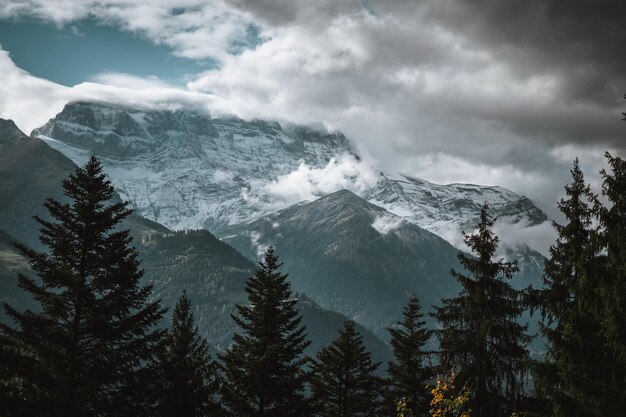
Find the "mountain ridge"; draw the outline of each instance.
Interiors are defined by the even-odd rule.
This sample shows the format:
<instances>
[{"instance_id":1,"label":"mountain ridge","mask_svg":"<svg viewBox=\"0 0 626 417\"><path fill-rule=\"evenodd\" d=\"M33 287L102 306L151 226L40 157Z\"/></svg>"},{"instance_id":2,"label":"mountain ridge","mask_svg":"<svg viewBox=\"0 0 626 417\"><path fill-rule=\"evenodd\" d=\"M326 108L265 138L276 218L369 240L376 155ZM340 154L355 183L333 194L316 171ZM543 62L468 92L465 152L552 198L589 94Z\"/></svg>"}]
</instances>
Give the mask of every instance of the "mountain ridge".
<instances>
[{"instance_id":1,"label":"mountain ridge","mask_svg":"<svg viewBox=\"0 0 626 417\"><path fill-rule=\"evenodd\" d=\"M459 267L456 249L443 239L368 202L350 191L341 190L308 203L299 204L247 224L235 225L226 229L224 240L249 257L257 255L270 245L274 246L291 269L293 289L305 293L323 307L338 311L364 325L380 337L386 336L386 329L400 316L402 307L410 295L418 295L426 309L455 293L457 286L449 273L450 267Z\"/></svg>"},{"instance_id":2,"label":"mountain ridge","mask_svg":"<svg viewBox=\"0 0 626 417\"><path fill-rule=\"evenodd\" d=\"M48 144L79 163L94 149L102 149L105 168L116 186L143 216L161 223L175 230L205 228L221 236L223 228L240 223L247 223L292 205L295 201L284 201L274 192L300 191L305 187L311 188L315 199L340 188L349 188L367 200L431 232L455 244L462 230L467 230L475 224L482 204L486 202L491 206L494 216L507 223L529 226L545 222L548 218L531 200L502 187L465 184L436 184L409 176L376 171L363 174L366 168L346 137L340 133L332 133L296 126L284 127L276 122L220 118L192 111L178 110L173 112L132 109L126 107L81 102L67 104L63 111L40 128L34 130L32 135L42 137ZM146 138L138 139L135 149L131 147L134 131L150 132L151 137L162 145L158 152L142 147ZM133 156L120 153L120 142L131 149ZM169 125L158 118L170 119L176 116L176 123ZM141 128L121 129L127 123ZM80 116L82 111L96 116ZM297 181L306 182L298 189ZM338 161L347 158L345 166ZM132 136L118 135L125 132Z\"/></svg>"}]
</instances>

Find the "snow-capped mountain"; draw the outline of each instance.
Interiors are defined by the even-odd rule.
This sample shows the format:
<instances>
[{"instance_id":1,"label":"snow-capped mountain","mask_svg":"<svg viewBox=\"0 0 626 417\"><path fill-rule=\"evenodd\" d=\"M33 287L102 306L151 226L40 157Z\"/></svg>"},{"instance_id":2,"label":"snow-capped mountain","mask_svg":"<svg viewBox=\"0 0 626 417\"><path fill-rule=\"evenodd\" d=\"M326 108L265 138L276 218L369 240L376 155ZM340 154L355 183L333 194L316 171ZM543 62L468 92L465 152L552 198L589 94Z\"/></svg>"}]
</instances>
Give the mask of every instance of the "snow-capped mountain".
<instances>
[{"instance_id":1,"label":"snow-capped mountain","mask_svg":"<svg viewBox=\"0 0 626 417\"><path fill-rule=\"evenodd\" d=\"M405 219L450 241L459 241L460 231L472 231L478 221L481 208L487 202L491 211L500 221L513 224L521 223L527 226L537 225L547 220L546 215L527 198L502 187L494 186L483 186L468 184L450 184L444 185L436 184L420 179L401 175L393 176L381 172L378 182L363 195L365 199Z\"/></svg>"},{"instance_id":2,"label":"snow-capped mountain","mask_svg":"<svg viewBox=\"0 0 626 417\"><path fill-rule=\"evenodd\" d=\"M343 135L326 133L303 127L286 128L277 123L259 121L247 122L232 118L214 118L189 111L144 111L90 103L72 103L65 106L63 111L41 128L35 130L32 135L42 139L78 164L83 164L91 152L96 152L119 193L131 202L142 215L175 230L204 228L216 230L225 225L250 221L275 208L270 201L264 201L262 196L254 195L254 191L280 176L295 171L301 163L316 167L324 166L336 155L350 151L348 141Z\"/></svg>"},{"instance_id":3,"label":"snow-capped mountain","mask_svg":"<svg viewBox=\"0 0 626 417\"><path fill-rule=\"evenodd\" d=\"M284 126L276 122L246 121L234 118L219 118L188 110L164 111L141 110L96 103L69 103L55 118L32 132L78 164L82 164L94 150L102 160L107 173L122 196L130 201L141 215L175 230L205 228L218 234L229 225L250 222L303 200L310 200L345 188L399 216L458 245L461 230L470 230L476 222L481 205L488 203L500 221L532 225L546 221L546 215L527 198L500 187L457 184L440 185L401 175L394 175L373 170L360 160L344 135L303 126Z\"/></svg>"}]
</instances>

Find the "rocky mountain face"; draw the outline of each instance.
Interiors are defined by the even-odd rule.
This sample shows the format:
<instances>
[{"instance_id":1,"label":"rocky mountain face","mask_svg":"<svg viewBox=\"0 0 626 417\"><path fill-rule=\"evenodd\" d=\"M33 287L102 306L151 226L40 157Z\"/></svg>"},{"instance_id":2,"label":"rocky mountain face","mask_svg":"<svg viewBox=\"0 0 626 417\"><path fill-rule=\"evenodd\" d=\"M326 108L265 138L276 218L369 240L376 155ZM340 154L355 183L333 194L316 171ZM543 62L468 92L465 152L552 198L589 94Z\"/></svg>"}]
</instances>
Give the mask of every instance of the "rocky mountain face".
<instances>
[{"instance_id":1,"label":"rocky mountain face","mask_svg":"<svg viewBox=\"0 0 626 417\"><path fill-rule=\"evenodd\" d=\"M369 201L405 219L448 240L458 240L461 231L471 232L478 222L481 208L485 203L489 204L490 212L501 221L513 224L521 223L528 226L536 225L547 221L547 216L528 199L502 187L465 184L452 184L442 185L411 177L400 175L394 176L382 173L376 185L364 193L363 197Z\"/></svg>"},{"instance_id":2,"label":"rocky mountain face","mask_svg":"<svg viewBox=\"0 0 626 417\"><path fill-rule=\"evenodd\" d=\"M273 192L286 176L302 173L302 167L320 173L339 158L348 154L356 164L360 160L344 135L305 127L283 126L274 122L219 118L191 111L149 111L95 103L69 103L60 114L32 133L77 163L83 163L94 150L103 160L107 173L122 196L130 201L141 215L175 230L205 228L221 236L225 227L253 221L295 203L277 197ZM333 190L323 175L305 178L293 177L301 183L290 185L295 188L312 187L316 198L345 187L363 198L453 243L457 243L462 230L470 231L476 223L481 206L488 202L494 215L504 222L536 225L546 220L546 215L527 198L500 187L459 184L440 185L405 176L379 172L365 178L357 170L332 175L342 175Z\"/></svg>"},{"instance_id":3,"label":"rocky mountain face","mask_svg":"<svg viewBox=\"0 0 626 417\"><path fill-rule=\"evenodd\" d=\"M300 204L247 224L237 225L225 229L223 240L253 259L270 244L275 246L283 261L289 266L293 288L306 294L323 307L340 312L364 325L381 338L387 338L387 329L401 314L401 309L410 295L417 295L426 309L457 292L458 288L449 272L451 267L459 268L456 249L443 239L368 202L349 191L341 190L313 202Z\"/></svg>"},{"instance_id":4,"label":"rocky mountain face","mask_svg":"<svg viewBox=\"0 0 626 417\"><path fill-rule=\"evenodd\" d=\"M216 119L190 111L143 111L90 103L69 103L60 114L31 135L42 139L78 164L83 163L92 151L102 159L108 174L122 197L130 201L141 215L175 230L204 228L216 232L221 226L249 221L274 209L272 202L250 196L250 191L296 169L301 162L313 166L324 166L338 153L350 152L348 141L343 135L324 133L303 127L283 128L279 123L258 121L247 122L237 119Z\"/></svg>"},{"instance_id":5,"label":"rocky mountain face","mask_svg":"<svg viewBox=\"0 0 626 417\"><path fill-rule=\"evenodd\" d=\"M29 137L19 130L11 120L0 119L0 228L29 246L38 249L42 248L38 238L38 225L33 216L49 219L44 203L47 198L53 198L60 201L67 201L62 188L62 181L75 171L76 165L68 158L50 147L40 139ZM165 227L135 214L125 220L124 226L132 230L135 238L140 240L153 233L170 231Z\"/></svg>"}]
</instances>

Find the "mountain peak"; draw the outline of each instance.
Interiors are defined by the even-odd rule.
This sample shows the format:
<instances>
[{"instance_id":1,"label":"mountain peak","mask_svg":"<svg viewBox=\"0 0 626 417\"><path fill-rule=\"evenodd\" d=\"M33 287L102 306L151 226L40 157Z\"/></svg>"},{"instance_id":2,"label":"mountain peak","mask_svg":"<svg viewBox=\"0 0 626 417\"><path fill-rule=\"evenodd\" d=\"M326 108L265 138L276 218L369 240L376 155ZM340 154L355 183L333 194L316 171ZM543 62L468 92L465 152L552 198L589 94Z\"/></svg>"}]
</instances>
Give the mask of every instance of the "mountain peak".
<instances>
[{"instance_id":1,"label":"mountain peak","mask_svg":"<svg viewBox=\"0 0 626 417\"><path fill-rule=\"evenodd\" d=\"M312 202L294 206L276 214L247 224L236 225L224 230L224 240L243 253L253 257L259 257L267 246L273 245L288 268L294 290L305 293L325 308L336 310L364 325L381 337L387 337L386 327L396 319L407 294L417 294L425 305L431 305L446 294L454 282L449 279L449 268L456 265L457 250L442 239L368 202L350 191L340 190Z\"/></svg>"},{"instance_id":2,"label":"mountain peak","mask_svg":"<svg viewBox=\"0 0 626 417\"><path fill-rule=\"evenodd\" d=\"M341 189L334 192L328 194L325 198L359 198L356 194L349 190L345 189Z\"/></svg>"},{"instance_id":3,"label":"mountain peak","mask_svg":"<svg viewBox=\"0 0 626 417\"><path fill-rule=\"evenodd\" d=\"M196 109L158 110L95 102L76 102L67 104L62 112L44 126L33 131L33 137L39 137L81 166L93 150L102 158L105 170L124 199L129 200L141 215L175 230L206 228L218 234L229 226L261 219L278 210L287 210L292 201L265 191L267 187L303 168L315 172L323 172L332 160L337 160L347 154L358 159L347 138L339 132L261 120L244 120L233 117L214 117ZM366 218L390 212L422 228L456 242L462 231L472 228L479 219L481 206L486 202L501 221L523 225L536 225L546 220L546 215L527 198L500 187L465 184L436 184L406 175L381 173L376 181L358 192L359 198L348 190L339 190L314 203L320 207L327 207L335 213L343 212L342 219L360 215ZM305 180L315 183L315 177Z\"/></svg>"},{"instance_id":4,"label":"mountain peak","mask_svg":"<svg viewBox=\"0 0 626 417\"><path fill-rule=\"evenodd\" d=\"M0 118L0 128L5 129L3 128L12 127L15 129L18 129L13 120L9 119Z\"/></svg>"},{"instance_id":5,"label":"mountain peak","mask_svg":"<svg viewBox=\"0 0 626 417\"><path fill-rule=\"evenodd\" d=\"M349 202L358 203L362 205L366 205L370 203L364 200L352 191L345 189L339 190L326 195L315 201L320 202L329 202L334 201Z\"/></svg>"},{"instance_id":6,"label":"mountain peak","mask_svg":"<svg viewBox=\"0 0 626 417\"><path fill-rule=\"evenodd\" d=\"M360 221L370 224L374 218L385 213L390 216L394 216L383 209L365 200L349 190L342 189L305 204L294 206L285 210L285 213L291 214L292 218L298 218L302 216L308 217L322 223L332 222L337 224L341 224L351 220L361 219Z\"/></svg>"},{"instance_id":7,"label":"mountain peak","mask_svg":"<svg viewBox=\"0 0 626 417\"><path fill-rule=\"evenodd\" d=\"M27 135L22 132L16 125L13 120L0 118L0 142L12 141L16 139L20 139L27 138Z\"/></svg>"}]
</instances>

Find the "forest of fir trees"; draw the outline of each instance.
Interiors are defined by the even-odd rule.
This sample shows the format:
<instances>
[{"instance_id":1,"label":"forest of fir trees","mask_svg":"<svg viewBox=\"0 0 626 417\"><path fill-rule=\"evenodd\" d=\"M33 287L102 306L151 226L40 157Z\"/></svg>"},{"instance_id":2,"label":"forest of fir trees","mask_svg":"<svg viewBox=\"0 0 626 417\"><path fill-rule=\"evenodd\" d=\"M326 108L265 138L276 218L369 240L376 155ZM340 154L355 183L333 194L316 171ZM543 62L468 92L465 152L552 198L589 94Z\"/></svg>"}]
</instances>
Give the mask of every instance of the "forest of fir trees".
<instances>
[{"instance_id":1,"label":"forest of fir trees","mask_svg":"<svg viewBox=\"0 0 626 417\"><path fill-rule=\"evenodd\" d=\"M69 204L50 199L45 202L51 221L36 217L45 253L17 244L17 248L29 261L32 274L18 274L18 283L40 306L32 310L3 305L12 325L0 324L0 417L60 416L251 417L402 417L617 416L626 414L626 161L606 153L609 170L602 170L602 199L586 184L578 159L573 162L571 181L558 205L566 221L554 225L558 233L545 264L544 285L517 291L509 283L518 269L517 264L497 257L498 241L488 206L483 207L475 232L463 235L470 253L458 252L463 269L451 271L460 288L456 297L442 300L431 314L438 325L429 330L418 297L410 297L397 323L388 330L394 358L389 364L374 363L352 321L346 321L333 341L311 358L303 354L310 343L287 278L273 248L267 250L246 287L249 304L239 306L232 317L237 327L229 348L214 358L194 323L190 299L183 293L171 313L172 326L164 330L161 323L167 313L159 301L151 301L151 287L143 285L137 250L132 245L130 232L118 226L131 212L125 202L112 202L114 191L95 156L62 183ZM527 309L540 316L540 335L545 339L546 353L542 359L531 359L528 348L531 337L519 318Z\"/></svg>"}]
</instances>

